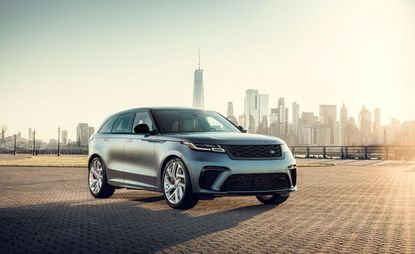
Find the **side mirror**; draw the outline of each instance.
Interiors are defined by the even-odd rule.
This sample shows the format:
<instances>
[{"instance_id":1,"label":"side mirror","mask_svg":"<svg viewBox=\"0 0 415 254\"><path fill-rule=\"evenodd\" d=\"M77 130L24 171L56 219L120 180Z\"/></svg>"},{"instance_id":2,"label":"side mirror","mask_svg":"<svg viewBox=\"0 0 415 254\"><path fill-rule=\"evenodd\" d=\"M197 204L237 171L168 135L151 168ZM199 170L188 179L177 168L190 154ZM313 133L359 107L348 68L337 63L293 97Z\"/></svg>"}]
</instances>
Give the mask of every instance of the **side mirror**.
<instances>
[{"instance_id":1,"label":"side mirror","mask_svg":"<svg viewBox=\"0 0 415 254\"><path fill-rule=\"evenodd\" d=\"M137 134L150 134L150 129L148 125L146 124L139 124L134 127L134 133Z\"/></svg>"},{"instance_id":2,"label":"side mirror","mask_svg":"<svg viewBox=\"0 0 415 254\"><path fill-rule=\"evenodd\" d=\"M246 133L248 131L246 130L241 126L238 126L238 128L242 133Z\"/></svg>"}]
</instances>

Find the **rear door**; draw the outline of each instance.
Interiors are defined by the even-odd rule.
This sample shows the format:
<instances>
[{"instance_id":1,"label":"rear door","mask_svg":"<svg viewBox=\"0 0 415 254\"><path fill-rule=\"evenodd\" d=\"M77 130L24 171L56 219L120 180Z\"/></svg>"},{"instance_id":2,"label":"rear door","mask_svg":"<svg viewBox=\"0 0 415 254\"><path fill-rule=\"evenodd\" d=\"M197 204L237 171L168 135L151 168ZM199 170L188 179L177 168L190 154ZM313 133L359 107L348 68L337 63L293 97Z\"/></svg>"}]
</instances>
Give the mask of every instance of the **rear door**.
<instances>
[{"instance_id":1,"label":"rear door","mask_svg":"<svg viewBox=\"0 0 415 254\"><path fill-rule=\"evenodd\" d=\"M126 140L125 147L124 175L125 179L124 184L132 187L155 188L155 182L157 175L157 168L155 165L155 152L154 154L155 144L149 138L142 134L134 134L132 130L131 132ZM147 110L144 110L136 112L133 126L137 126L139 124L147 124L152 132L154 129L154 125L148 111Z\"/></svg>"},{"instance_id":2,"label":"rear door","mask_svg":"<svg viewBox=\"0 0 415 254\"><path fill-rule=\"evenodd\" d=\"M123 184L124 180L124 176L122 171L122 167L119 156L123 153L124 147L123 141L121 141L118 135L114 135L111 133L113 128L114 122L117 120L118 116L117 114L106 121L103 126L99 131L97 137L98 140L101 145L99 146L100 154L106 165L106 174L108 181L111 185L119 186Z\"/></svg>"},{"instance_id":3,"label":"rear door","mask_svg":"<svg viewBox=\"0 0 415 254\"><path fill-rule=\"evenodd\" d=\"M110 185L111 183L115 184L121 182L121 184L124 184L125 176L125 162L126 158L125 151L125 143L131 132L134 117L134 113L125 113L119 115L114 122L112 128L110 138L106 141L107 152L106 150L107 158L108 178Z\"/></svg>"}]
</instances>

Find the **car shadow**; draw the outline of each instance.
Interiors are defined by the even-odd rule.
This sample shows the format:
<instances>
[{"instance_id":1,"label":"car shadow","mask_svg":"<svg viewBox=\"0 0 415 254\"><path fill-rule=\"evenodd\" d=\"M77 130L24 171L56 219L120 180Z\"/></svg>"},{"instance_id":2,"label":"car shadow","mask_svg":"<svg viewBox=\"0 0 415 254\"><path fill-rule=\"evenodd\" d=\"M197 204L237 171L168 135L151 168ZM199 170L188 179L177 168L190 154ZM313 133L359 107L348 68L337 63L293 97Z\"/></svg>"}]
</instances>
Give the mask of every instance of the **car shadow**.
<instances>
[{"instance_id":1,"label":"car shadow","mask_svg":"<svg viewBox=\"0 0 415 254\"><path fill-rule=\"evenodd\" d=\"M214 212L204 209L197 217L191 210L185 211L171 209L165 204L161 205L154 202L162 201L163 196L151 196L135 200L143 202L142 206L130 200L109 199L105 200L99 200L87 199L82 202L67 202L39 204L20 207L4 208L0 209L0 247L7 252L51 252L73 252L80 253L103 252L112 252L117 253L121 252L138 253L159 251L202 236L233 228L240 223L274 208L276 206L256 205L236 208Z\"/></svg>"},{"instance_id":2,"label":"car shadow","mask_svg":"<svg viewBox=\"0 0 415 254\"><path fill-rule=\"evenodd\" d=\"M133 201L141 202L148 203L158 202L164 200L164 196L160 195L157 196L145 197L138 198L134 198L130 200Z\"/></svg>"}]
</instances>

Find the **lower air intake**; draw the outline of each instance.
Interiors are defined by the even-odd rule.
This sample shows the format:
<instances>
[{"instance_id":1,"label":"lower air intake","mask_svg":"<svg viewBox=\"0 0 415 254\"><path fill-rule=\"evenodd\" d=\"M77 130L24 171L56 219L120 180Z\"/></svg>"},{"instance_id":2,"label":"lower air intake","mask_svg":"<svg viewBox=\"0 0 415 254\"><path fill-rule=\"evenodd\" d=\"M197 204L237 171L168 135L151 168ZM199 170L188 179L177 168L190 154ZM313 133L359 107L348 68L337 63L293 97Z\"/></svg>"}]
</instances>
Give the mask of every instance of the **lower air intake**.
<instances>
[{"instance_id":1,"label":"lower air intake","mask_svg":"<svg viewBox=\"0 0 415 254\"><path fill-rule=\"evenodd\" d=\"M221 191L227 191L225 192L234 191L271 191L276 190L287 189L291 187L290 181L288 175L284 173L274 173L270 174L268 173L266 174L237 174L229 176L221 187Z\"/></svg>"}]
</instances>

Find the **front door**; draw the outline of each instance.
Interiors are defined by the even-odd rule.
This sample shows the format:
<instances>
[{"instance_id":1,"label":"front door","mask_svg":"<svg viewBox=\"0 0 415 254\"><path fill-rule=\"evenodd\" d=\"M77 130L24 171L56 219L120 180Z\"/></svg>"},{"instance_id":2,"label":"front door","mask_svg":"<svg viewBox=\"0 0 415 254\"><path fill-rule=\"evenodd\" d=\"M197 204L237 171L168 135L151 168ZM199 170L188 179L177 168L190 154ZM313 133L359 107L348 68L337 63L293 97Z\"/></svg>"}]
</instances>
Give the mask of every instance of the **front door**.
<instances>
[{"instance_id":1,"label":"front door","mask_svg":"<svg viewBox=\"0 0 415 254\"><path fill-rule=\"evenodd\" d=\"M125 145L124 176L124 185L134 187L155 188L155 182L157 175L157 168L155 164L155 155L154 151L155 147L155 142L149 142L147 137L141 134L137 134L131 133L126 140ZM155 129L148 111L140 111L136 113L133 126L144 123L148 125L151 131Z\"/></svg>"}]
</instances>

